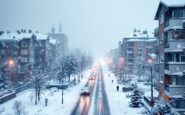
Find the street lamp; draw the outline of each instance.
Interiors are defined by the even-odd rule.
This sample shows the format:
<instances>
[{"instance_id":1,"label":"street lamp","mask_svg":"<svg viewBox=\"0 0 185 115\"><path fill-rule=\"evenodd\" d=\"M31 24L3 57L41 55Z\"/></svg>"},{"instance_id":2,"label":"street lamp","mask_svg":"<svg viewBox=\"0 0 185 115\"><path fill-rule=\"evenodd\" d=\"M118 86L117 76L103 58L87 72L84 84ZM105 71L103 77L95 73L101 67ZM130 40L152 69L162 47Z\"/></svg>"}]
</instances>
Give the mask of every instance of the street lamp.
<instances>
[{"instance_id":1,"label":"street lamp","mask_svg":"<svg viewBox=\"0 0 185 115\"><path fill-rule=\"evenodd\" d=\"M9 61L8 59L8 63L9 67L13 67L14 66L14 62L11 58Z\"/></svg>"},{"instance_id":2,"label":"street lamp","mask_svg":"<svg viewBox=\"0 0 185 115\"><path fill-rule=\"evenodd\" d=\"M63 98L63 87L64 89L63 84L64 80L62 78L62 105L64 103Z\"/></svg>"},{"instance_id":3,"label":"street lamp","mask_svg":"<svg viewBox=\"0 0 185 115\"><path fill-rule=\"evenodd\" d=\"M13 68L15 65L15 63L13 59L9 59L7 62L9 70L9 77L11 78L9 78L12 83L13 80L13 75L12 71L13 73Z\"/></svg>"},{"instance_id":4,"label":"street lamp","mask_svg":"<svg viewBox=\"0 0 185 115\"><path fill-rule=\"evenodd\" d=\"M148 67L150 67L151 77L151 105L153 108L154 103L153 90L153 77L152 73L153 69L152 64L153 64L153 60L151 58L147 60L149 61L148 62L150 66Z\"/></svg>"}]
</instances>

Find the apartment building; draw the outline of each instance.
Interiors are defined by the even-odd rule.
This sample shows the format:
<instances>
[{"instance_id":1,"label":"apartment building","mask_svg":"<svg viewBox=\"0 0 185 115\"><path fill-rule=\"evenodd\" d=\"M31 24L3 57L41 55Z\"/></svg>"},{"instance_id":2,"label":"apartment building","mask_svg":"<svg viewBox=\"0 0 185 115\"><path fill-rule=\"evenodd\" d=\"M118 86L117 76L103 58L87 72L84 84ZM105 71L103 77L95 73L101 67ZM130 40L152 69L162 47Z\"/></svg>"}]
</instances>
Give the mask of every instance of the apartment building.
<instances>
[{"instance_id":1,"label":"apartment building","mask_svg":"<svg viewBox=\"0 0 185 115\"><path fill-rule=\"evenodd\" d=\"M159 49L159 64L161 87L160 86L161 96L166 100L170 100L173 102L174 106L179 113L181 113L185 112L185 100L184 96L185 92L185 1L180 0L176 0L168 1L162 0L159 5L155 16L155 20L158 20L158 28L154 30L158 39Z\"/></svg>"},{"instance_id":2,"label":"apartment building","mask_svg":"<svg viewBox=\"0 0 185 115\"><path fill-rule=\"evenodd\" d=\"M125 62L124 63L124 67L125 73L136 74L138 74L138 69L139 71L140 67L145 66L146 63L148 59L149 55L155 53L155 47L157 44L157 42L155 38L150 36L147 31L140 32L142 31L138 30L134 30L133 34L130 36L123 38L123 40L119 45L120 52L120 56L123 56Z\"/></svg>"},{"instance_id":3,"label":"apartment building","mask_svg":"<svg viewBox=\"0 0 185 115\"><path fill-rule=\"evenodd\" d=\"M5 70L4 72L5 76L9 76L10 78L9 79L10 81L14 81L27 78L36 73L45 71L48 66L49 60L50 62L52 57L49 53L54 52L52 48L50 46L56 45L53 43L57 41L52 39L53 38L49 38L47 34L43 34L36 32L32 33L30 29L29 31L23 30L18 30L18 31L14 33L8 32L3 32L0 36L0 66ZM52 40L52 42L48 41ZM10 74L12 75L7 75Z\"/></svg>"}]
</instances>

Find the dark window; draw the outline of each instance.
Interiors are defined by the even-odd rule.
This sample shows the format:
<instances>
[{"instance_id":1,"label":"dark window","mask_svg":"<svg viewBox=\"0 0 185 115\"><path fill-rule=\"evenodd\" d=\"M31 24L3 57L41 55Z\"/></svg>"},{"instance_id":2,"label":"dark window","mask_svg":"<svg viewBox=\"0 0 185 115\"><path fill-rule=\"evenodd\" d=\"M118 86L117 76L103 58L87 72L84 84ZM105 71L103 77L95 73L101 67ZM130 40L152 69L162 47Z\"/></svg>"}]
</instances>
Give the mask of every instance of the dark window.
<instances>
[{"instance_id":1,"label":"dark window","mask_svg":"<svg viewBox=\"0 0 185 115\"><path fill-rule=\"evenodd\" d=\"M173 12L173 17L183 17L183 9L175 9Z\"/></svg>"},{"instance_id":2,"label":"dark window","mask_svg":"<svg viewBox=\"0 0 185 115\"><path fill-rule=\"evenodd\" d=\"M180 62L180 54L175 54L176 62Z\"/></svg>"},{"instance_id":3,"label":"dark window","mask_svg":"<svg viewBox=\"0 0 185 115\"><path fill-rule=\"evenodd\" d=\"M183 30L176 30L178 31L174 31L173 34L173 38L176 39L185 39L185 31Z\"/></svg>"},{"instance_id":4,"label":"dark window","mask_svg":"<svg viewBox=\"0 0 185 115\"><path fill-rule=\"evenodd\" d=\"M180 108L179 109L181 108L184 109L185 107L185 100L183 99L179 99L175 101L176 103L175 102L176 108Z\"/></svg>"},{"instance_id":5,"label":"dark window","mask_svg":"<svg viewBox=\"0 0 185 115\"><path fill-rule=\"evenodd\" d=\"M185 55L181 55L181 62L185 62Z\"/></svg>"},{"instance_id":6,"label":"dark window","mask_svg":"<svg viewBox=\"0 0 185 115\"><path fill-rule=\"evenodd\" d=\"M178 77L177 75L176 80L176 85L185 85L185 79L182 77Z\"/></svg>"}]
</instances>

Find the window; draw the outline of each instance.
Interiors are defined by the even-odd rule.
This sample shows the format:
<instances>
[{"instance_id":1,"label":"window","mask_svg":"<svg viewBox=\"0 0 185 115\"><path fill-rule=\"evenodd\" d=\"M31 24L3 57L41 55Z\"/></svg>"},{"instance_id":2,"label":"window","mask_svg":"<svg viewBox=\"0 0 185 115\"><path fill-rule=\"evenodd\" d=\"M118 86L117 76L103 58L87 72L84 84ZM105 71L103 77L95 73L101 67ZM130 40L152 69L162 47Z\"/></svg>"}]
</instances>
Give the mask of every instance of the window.
<instances>
[{"instance_id":1,"label":"window","mask_svg":"<svg viewBox=\"0 0 185 115\"><path fill-rule=\"evenodd\" d=\"M22 42L21 45L23 47L27 47L27 43L26 42Z\"/></svg>"},{"instance_id":2,"label":"window","mask_svg":"<svg viewBox=\"0 0 185 115\"><path fill-rule=\"evenodd\" d=\"M181 55L181 62L185 62L185 55Z\"/></svg>"},{"instance_id":3,"label":"window","mask_svg":"<svg viewBox=\"0 0 185 115\"><path fill-rule=\"evenodd\" d=\"M26 57L22 57L21 60L21 62L28 62L27 58Z\"/></svg>"},{"instance_id":4,"label":"window","mask_svg":"<svg viewBox=\"0 0 185 115\"><path fill-rule=\"evenodd\" d=\"M5 50L1 50L2 55L5 55L6 51Z\"/></svg>"},{"instance_id":5,"label":"window","mask_svg":"<svg viewBox=\"0 0 185 115\"><path fill-rule=\"evenodd\" d=\"M28 53L28 51L26 50L21 50L21 55L27 55Z\"/></svg>"},{"instance_id":6,"label":"window","mask_svg":"<svg viewBox=\"0 0 185 115\"><path fill-rule=\"evenodd\" d=\"M185 31L183 30L176 30L178 31L174 31L173 34L173 38L176 39L185 39Z\"/></svg>"},{"instance_id":7,"label":"window","mask_svg":"<svg viewBox=\"0 0 185 115\"><path fill-rule=\"evenodd\" d=\"M176 108L180 108L179 109L181 108L184 109L185 107L185 100L183 99L179 99L175 100L176 104L175 102Z\"/></svg>"},{"instance_id":8,"label":"window","mask_svg":"<svg viewBox=\"0 0 185 115\"><path fill-rule=\"evenodd\" d=\"M180 62L180 54L175 54L175 62Z\"/></svg>"},{"instance_id":9,"label":"window","mask_svg":"<svg viewBox=\"0 0 185 115\"><path fill-rule=\"evenodd\" d=\"M185 85L185 81L184 77L176 77L176 85Z\"/></svg>"},{"instance_id":10,"label":"window","mask_svg":"<svg viewBox=\"0 0 185 115\"><path fill-rule=\"evenodd\" d=\"M173 12L173 17L183 17L183 9L175 9Z\"/></svg>"}]
</instances>

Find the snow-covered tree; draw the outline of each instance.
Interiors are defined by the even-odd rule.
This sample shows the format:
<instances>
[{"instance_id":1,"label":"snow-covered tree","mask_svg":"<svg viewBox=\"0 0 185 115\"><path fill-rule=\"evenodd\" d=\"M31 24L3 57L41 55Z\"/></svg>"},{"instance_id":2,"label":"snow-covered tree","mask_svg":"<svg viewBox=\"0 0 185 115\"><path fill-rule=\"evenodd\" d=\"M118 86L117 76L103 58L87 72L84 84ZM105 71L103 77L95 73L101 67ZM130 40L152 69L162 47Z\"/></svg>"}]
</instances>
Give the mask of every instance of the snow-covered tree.
<instances>
[{"instance_id":1,"label":"snow-covered tree","mask_svg":"<svg viewBox=\"0 0 185 115\"><path fill-rule=\"evenodd\" d=\"M67 75L69 79L69 83L70 81L70 79L71 75L76 73L77 71L77 63L76 58L72 55L68 55L70 56L67 56L64 62L64 68Z\"/></svg>"},{"instance_id":2,"label":"snow-covered tree","mask_svg":"<svg viewBox=\"0 0 185 115\"><path fill-rule=\"evenodd\" d=\"M136 88L135 88L131 96L129 97L131 97L130 104L131 107L139 107L139 104L141 104L141 100L142 96L141 92Z\"/></svg>"},{"instance_id":3,"label":"snow-covered tree","mask_svg":"<svg viewBox=\"0 0 185 115\"><path fill-rule=\"evenodd\" d=\"M60 84L62 81L66 76L66 71L63 63L61 67L61 68L57 76L57 78Z\"/></svg>"},{"instance_id":4,"label":"snow-covered tree","mask_svg":"<svg viewBox=\"0 0 185 115\"><path fill-rule=\"evenodd\" d=\"M173 108L169 102L165 101L162 99L161 99L157 101L154 106L151 112L152 112L153 115L178 115L178 114Z\"/></svg>"}]
</instances>

